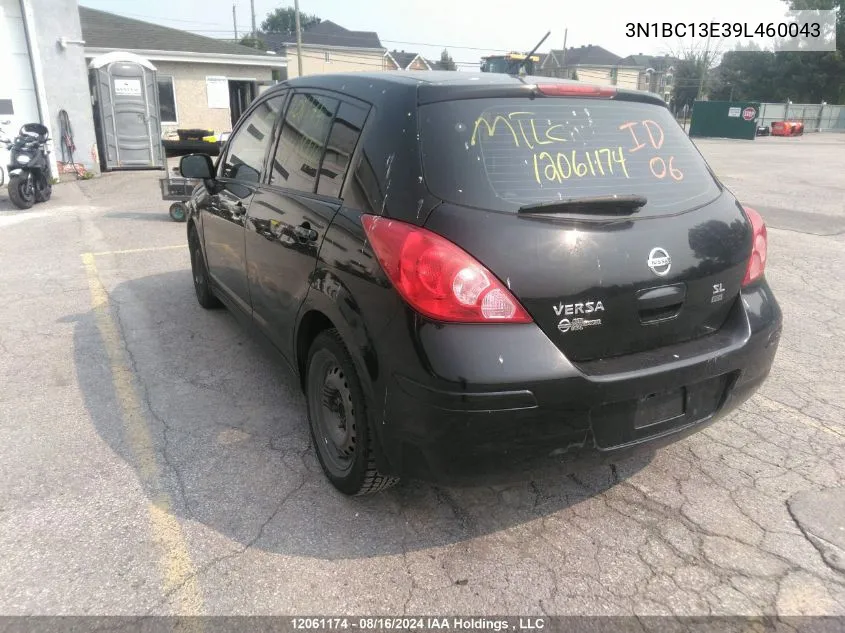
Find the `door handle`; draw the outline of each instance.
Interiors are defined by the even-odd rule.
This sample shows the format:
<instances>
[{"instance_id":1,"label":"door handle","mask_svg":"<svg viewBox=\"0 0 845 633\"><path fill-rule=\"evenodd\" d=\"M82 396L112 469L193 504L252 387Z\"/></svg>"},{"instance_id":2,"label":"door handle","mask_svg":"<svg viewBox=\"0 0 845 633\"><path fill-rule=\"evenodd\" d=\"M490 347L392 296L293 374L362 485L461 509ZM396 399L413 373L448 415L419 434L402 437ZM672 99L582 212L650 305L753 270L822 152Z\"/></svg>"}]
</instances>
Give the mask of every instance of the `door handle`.
<instances>
[{"instance_id":1,"label":"door handle","mask_svg":"<svg viewBox=\"0 0 845 633\"><path fill-rule=\"evenodd\" d=\"M640 310L644 310L662 308L683 303L685 299L686 292L686 288L685 284L676 284L678 285L665 286L644 290L637 293L637 305Z\"/></svg>"},{"instance_id":2,"label":"door handle","mask_svg":"<svg viewBox=\"0 0 845 633\"><path fill-rule=\"evenodd\" d=\"M677 284L672 286L666 286L644 290L637 293L637 304L640 322L645 325L662 322L676 317L683 306L686 296L686 284Z\"/></svg>"},{"instance_id":3,"label":"door handle","mask_svg":"<svg viewBox=\"0 0 845 633\"><path fill-rule=\"evenodd\" d=\"M293 229L293 232L299 240L305 242L317 240L318 235L316 231L310 227L310 224L306 221Z\"/></svg>"}]
</instances>

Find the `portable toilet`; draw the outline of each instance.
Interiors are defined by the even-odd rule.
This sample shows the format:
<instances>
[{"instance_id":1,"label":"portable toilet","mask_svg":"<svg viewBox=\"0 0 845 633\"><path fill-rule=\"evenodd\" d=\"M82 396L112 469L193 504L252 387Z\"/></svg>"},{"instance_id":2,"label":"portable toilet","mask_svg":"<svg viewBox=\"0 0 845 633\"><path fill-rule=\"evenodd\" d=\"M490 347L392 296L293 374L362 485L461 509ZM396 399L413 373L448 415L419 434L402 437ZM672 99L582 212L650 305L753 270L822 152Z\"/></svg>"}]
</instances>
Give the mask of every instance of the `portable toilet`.
<instances>
[{"instance_id":1,"label":"portable toilet","mask_svg":"<svg viewBox=\"0 0 845 633\"><path fill-rule=\"evenodd\" d=\"M89 81L92 92L92 102L101 166L102 171L164 168L165 160L161 137L161 127L156 69L150 61L132 53L116 51L98 56L89 62Z\"/></svg>"}]
</instances>

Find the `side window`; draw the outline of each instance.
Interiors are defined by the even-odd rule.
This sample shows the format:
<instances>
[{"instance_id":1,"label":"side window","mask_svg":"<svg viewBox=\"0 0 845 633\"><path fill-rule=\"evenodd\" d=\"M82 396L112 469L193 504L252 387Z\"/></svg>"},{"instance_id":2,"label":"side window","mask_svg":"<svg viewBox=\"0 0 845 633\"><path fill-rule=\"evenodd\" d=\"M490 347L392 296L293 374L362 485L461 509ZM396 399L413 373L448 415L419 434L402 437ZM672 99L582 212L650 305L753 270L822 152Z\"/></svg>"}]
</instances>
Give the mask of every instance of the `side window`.
<instances>
[{"instance_id":1,"label":"side window","mask_svg":"<svg viewBox=\"0 0 845 633\"><path fill-rule=\"evenodd\" d=\"M173 77L171 76L157 75L157 82L159 98L160 120L161 124L175 124L178 122L176 110L175 91Z\"/></svg>"},{"instance_id":2,"label":"side window","mask_svg":"<svg viewBox=\"0 0 845 633\"><path fill-rule=\"evenodd\" d=\"M334 99L317 95L296 93L292 98L286 114L272 166L270 181L274 185L296 189L305 192L313 193L316 188L317 174L338 102Z\"/></svg>"},{"instance_id":3,"label":"side window","mask_svg":"<svg viewBox=\"0 0 845 633\"><path fill-rule=\"evenodd\" d=\"M368 111L363 108L342 102L336 115L326 147L325 154L320 172L317 192L324 195L335 197L339 197L341 187L353 153L361 134Z\"/></svg>"},{"instance_id":4,"label":"side window","mask_svg":"<svg viewBox=\"0 0 845 633\"><path fill-rule=\"evenodd\" d=\"M222 165L221 177L252 183L256 183L260 180L260 176L267 148L272 139L272 133L274 124L280 115L281 109L284 102L284 95L278 95L264 101L251 112L230 141L225 159Z\"/></svg>"}]
</instances>

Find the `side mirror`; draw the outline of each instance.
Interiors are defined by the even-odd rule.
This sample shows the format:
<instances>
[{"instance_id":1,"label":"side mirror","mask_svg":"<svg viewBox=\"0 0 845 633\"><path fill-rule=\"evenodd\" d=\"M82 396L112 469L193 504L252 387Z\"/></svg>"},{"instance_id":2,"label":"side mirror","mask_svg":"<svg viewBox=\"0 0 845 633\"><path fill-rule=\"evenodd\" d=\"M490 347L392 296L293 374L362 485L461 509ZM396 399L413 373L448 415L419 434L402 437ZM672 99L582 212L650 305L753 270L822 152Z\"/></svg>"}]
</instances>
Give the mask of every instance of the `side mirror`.
<instances>
[{"instance_id":1,"label":"side mirror","mask_svg":"<svg viewBox=\"0 0 845 633\"><path fill-rule=\"evenodd\" d=\"M182 157L180 164L180 172L183 177L191 179L195 179L210 180L214 178L214 169L210 156L203 154L192 154Z\"/></svg>"}]
</instances>

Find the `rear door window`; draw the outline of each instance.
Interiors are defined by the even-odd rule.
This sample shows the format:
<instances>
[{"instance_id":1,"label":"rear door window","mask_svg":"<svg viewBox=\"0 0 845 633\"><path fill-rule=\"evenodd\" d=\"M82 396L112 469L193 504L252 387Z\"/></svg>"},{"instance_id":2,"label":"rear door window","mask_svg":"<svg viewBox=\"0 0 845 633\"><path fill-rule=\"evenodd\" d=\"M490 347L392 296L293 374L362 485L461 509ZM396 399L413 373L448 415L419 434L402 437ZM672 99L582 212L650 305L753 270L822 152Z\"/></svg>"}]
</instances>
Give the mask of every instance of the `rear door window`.
<instances>
[{"instance_id":1,"label":"rear door window","mask_svg":"<svg viewBox=\"0 0 845 633\"><path fill-rule=\"evenodd\" d=\"M430 104L420 107L420 127L425 179L433 194L451 202L500 211L516 211L521 205L579 197L634 194L646 196L649 202L637 215L673 214L711 202L721 192L700 154L666 108L648 103L570 98L538 98L530 99L473 99Z\"/></svg>"},{"instance_id":2,"label":"rear door window","mask_svg":"<svg viewBox=\"0 0 845 633\"><path fill-rule=\"evenodd\" d=\"M324 195L335 197L339 197L341 189L351 158L361 134L368 113L367 109L346 102L342 102L337 112L326 147L325 155L321 167L317 192Z\"/></svg>"},{"instance_id":3,"label":"rear door window","mask_svg":"<svg viewBox=\"0 0 845 633\"><path fill-rule=\"evenodd\" d=\"M301 93L294 93L287 111L270 172L270 184L309 193L315 192L320 164L336 110L338 106L338 100L320 95Z\"/></svg>"}]
</instances>

